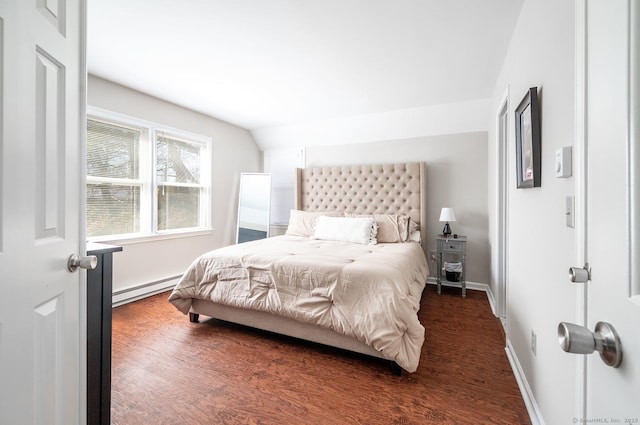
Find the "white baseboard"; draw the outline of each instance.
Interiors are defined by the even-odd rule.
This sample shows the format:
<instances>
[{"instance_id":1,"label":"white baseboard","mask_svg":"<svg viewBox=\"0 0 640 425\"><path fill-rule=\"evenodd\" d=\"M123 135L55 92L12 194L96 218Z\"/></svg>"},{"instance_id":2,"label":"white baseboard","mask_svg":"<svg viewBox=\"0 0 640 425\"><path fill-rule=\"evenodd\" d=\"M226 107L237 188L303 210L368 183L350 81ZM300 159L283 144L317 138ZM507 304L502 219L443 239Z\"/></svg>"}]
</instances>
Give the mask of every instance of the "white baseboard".
<instances>
[{"instance_id":1,"label":"white baseboard","mask_svg":"<svg viewBox=\"0 0 640 425\"><path fill-rule=\"evenodd\" d=\"M158 281L150 282L121 289L113 292L112 301L112 307L116 307L125 304L144 298L164 292L174 287L177 283L181 276L182 275L170 277Z\"/></svg>"},{"instance_id":2,"label":"white baseboard","mask_svg":"<svg viewBox=\"0 0 640 425\"><path fill-rule=\"evenodd\" d=\"M505 351L515 377L531 421L532 425L545 425L544 419L530 387L516 355L512 345L507 338Z\"/></svg>"},{"instance_id":3,"label":"white baseboard","mask_svg":"<svg viewBox=\"0 0 640 425\"><path fill-rule=\"evenodd\" d=\"M493 293L490 286L488 284L487 286L487 292L486 290L488 300L492 311L493 315L497 317L496 303L495 300Z\"/></svg>"}]
</instances>

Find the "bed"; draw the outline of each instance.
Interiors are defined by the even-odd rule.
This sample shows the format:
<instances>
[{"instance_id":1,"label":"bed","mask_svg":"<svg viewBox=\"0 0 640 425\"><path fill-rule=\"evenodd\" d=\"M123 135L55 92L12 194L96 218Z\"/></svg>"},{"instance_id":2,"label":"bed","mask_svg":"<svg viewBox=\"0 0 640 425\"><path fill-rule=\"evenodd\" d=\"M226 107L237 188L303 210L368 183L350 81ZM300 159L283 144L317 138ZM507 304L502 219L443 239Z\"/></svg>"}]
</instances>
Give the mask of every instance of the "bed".
<instances>
[{"instance_id":1,"label":"bed","mask_svg":"<svg viewBox=\"0 0 640 425\"><path fill-rule=\"evenodd\" d=\"M171 293L169 300L194 323L202 315L389 360L395 374L417 370L425 330L416 317L428 272L424 244L425 239L425 167L423 163L399 163L393 164L306 168L296 170L295 206L285 235L225 247L208 252L194 260Z\"/></svg>"}]
</instances>

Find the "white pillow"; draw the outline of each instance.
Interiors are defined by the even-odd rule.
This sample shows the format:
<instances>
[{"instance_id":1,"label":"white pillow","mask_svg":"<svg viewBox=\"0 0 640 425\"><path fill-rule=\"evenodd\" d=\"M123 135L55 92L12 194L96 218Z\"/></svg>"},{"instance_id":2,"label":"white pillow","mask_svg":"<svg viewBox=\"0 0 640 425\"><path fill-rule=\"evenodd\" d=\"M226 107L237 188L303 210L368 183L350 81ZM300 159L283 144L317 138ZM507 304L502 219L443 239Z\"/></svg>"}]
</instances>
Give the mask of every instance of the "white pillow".
<instances>
[{"instance_id":1,"label":"white pillow","mask_svg":"<svg viewBox=\"0 0 640 425\"><path fill-rule=\"evenodd\" d=\"M351 242L361 244L376 244L377 242L375 237L377 232L377 226L373 218L355 218L335 217L319 216L317 223L312 239L316 239Z\"/></svg>"}]
</instances>

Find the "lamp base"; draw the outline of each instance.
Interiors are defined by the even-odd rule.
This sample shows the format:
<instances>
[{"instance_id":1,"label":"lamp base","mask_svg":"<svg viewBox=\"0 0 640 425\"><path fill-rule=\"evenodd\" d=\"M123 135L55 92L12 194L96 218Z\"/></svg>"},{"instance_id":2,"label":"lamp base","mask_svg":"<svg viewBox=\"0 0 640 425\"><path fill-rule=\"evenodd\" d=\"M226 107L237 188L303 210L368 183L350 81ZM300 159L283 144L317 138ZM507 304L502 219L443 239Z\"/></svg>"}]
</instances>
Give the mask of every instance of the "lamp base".
<instances>
[{"instance_id":1,"label":"lamp base","mask_svg":"<svg viewBox=\"0 0 640 425\"><path fill-rule=\"evenodd\" d=\"M443 235L448 238L450 236L452 232L450 226L448 222L447 221L443 229Z\"/></svg>"}]
</instances>

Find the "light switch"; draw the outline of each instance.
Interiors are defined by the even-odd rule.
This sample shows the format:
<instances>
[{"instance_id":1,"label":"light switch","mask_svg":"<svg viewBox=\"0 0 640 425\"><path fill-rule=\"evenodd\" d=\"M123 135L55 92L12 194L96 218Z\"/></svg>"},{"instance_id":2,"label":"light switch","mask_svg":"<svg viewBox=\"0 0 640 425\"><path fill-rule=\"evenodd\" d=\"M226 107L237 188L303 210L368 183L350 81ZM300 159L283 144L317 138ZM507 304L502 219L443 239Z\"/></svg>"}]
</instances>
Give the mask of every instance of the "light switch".
<instances>
[{"instance_id":1,"label":"light switch","mask_svg":"<svg viewBox=\"0 0 640 425\"><path fill-rule=\"evenodd\" d=\"M574 203L574 196L566 196L566 205L565 209L566 221L566 226L572 228L576 227L575 226Z\"/></svg>"},{"instance_id":2,"label":"light switch","mask_svg":"<svg viewBox=\"0 0 640 425\"><path fill-rule=\"evenodd\" d=\"M561 148L556 151L555 162L555 176L560 178L569 177L572 175L572 150L571 146L566 146Z\"/></svg>"}]
</instances>

